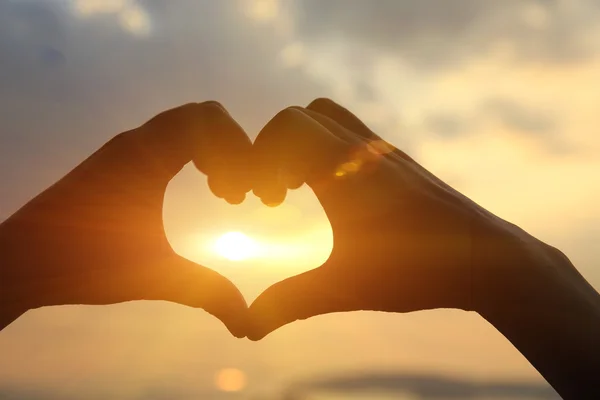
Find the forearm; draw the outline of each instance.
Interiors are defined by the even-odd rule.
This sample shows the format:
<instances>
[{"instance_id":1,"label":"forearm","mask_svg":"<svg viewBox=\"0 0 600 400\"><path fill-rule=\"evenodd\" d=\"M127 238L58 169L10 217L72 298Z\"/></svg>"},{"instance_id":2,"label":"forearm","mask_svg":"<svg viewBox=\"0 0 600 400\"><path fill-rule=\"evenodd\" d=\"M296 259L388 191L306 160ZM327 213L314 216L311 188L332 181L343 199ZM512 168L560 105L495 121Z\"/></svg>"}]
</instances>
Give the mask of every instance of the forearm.
<instances>
[{"instance_id":1,"label":"forearm","mask_svg":"<svg viewBox=\"0 0 600 400\"><path fill-rule=\"evenodd\" d=\"M600 398L600 319L600 296L575 269L566 257L551 252L553 256L541 257L535 270L548 272L543 278L528 276L516 285L515 291L504 293L506 300L486 309L482 314L492 324L519 350L564 399L593 399ZM525 270L530 267L522 264L519 269Z\"/></svg>"},{"instance_id":2,"label":"forearm","mask_svg":"<svg viewBox=\"0 0 600 400\"><path fill-rule=\"evenodd\" d=\"M27 311L26 309L17 305L12 293L14 288L12 287L11 280L12 275L11 271L15 266L15 262L11 254L14 249L12 244L5 233L5 222L0 225L0 331L9 325Z\"/></svg>"},{"instance_id":3,"label":"forearm","mask_svg":"<svg viewBox=\"0 0 600 400\"><path fill-rule=\"evenodd\" d=\"M25 313L21 311L11 310L10 308L0 304L0 331L5 328L17 319Z\"/></svg>"},{"instance_id":4,"label":"forearm","mask_svg":"<svg viewBox=\"0 0 600 400\"><path fill-rule=\"evenodd\" d=\"M4 274L0 274L0 279L2 279L2 282L0 282L0 331L2 330L13 322L26 311L21 308L16 306L15 303L8 294L9 288L7 287L8 283L5 278L7 276ZM0 268L5 267L5 263L4 265L1 260L2 256L0 253Z\"/></svg>"},{"instance_id":5,"label":"forearm","mask_svg":"<svg viewBox=\"0 0 600 400\"><path fill-rule=\"evenodd\" d=\"M0 331L2 330L13 322L20 316L25 312L20 310L18 312L13 303L6 295L7 290L5 286L6 282L0 282Z\"/></svg>"}]
</instances>

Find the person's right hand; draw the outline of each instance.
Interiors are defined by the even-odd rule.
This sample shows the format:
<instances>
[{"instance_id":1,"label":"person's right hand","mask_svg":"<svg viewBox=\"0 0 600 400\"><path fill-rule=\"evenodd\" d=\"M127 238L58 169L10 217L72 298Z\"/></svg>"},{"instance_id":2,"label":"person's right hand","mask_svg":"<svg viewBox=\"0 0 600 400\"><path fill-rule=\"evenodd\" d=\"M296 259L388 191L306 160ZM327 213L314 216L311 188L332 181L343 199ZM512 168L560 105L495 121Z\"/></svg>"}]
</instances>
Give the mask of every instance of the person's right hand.
<instances>
[{"instance_id":1,"label":"person's right hand","mask_svg":"<svg viewBox=\"0 0 600 400\"><path fill-rule=\"evenodd\" d=\"M402 312L439 308L455 308L483 313L495 305L500 297L506 297L516 306L529 298L544 272L518 268L532 257L557 256L557 250L540 242L522 230L487 211L434 176L401 151L384 142L349 111L327 99L318 99L305 108L293 107L281 111L260 132L253 147L257 175L253 190L267 205L282 202L288 189L298 187L306 182L313 190L325 210L333 230L334 244L331 256L321 267L275 284L258 297L250 308L250 319L254 325L247 336L255 341L289 322L331 312L362 310Z\"/></svg>"}]
</instances>

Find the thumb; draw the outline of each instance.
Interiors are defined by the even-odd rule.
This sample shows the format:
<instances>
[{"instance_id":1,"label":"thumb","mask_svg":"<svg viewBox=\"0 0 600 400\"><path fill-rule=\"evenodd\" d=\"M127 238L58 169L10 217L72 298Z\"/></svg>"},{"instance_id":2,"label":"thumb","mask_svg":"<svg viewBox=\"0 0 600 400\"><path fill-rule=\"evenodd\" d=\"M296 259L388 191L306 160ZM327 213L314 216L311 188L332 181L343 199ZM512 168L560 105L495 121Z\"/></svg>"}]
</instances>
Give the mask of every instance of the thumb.
<instances>
[{"instance_id":1,"label":"thumb","mask_svg":"<svg viewBox=\"0 0 600 400\"><path fill-rule=\"evenodd\" d=\"M176 256L173 261L168 264L169 272L166 278L158 279L156 285L151 291L151 300L164 300L196 308L201 308L221 320L230 332L235 336L239 338L246 336L247 304L242 294L232 282L214 270L199 265L180 256Z\"/></svg>"},{"instance_id":2,"label":"thumb","mask_svg":"<svg viewBox=\"0 0 600 400\"><path fill-rule=\"evenodd\" d=\"M273 285L264 291L253 303L249 308L248 339L255 341L260 340L273 331L296 320L307 319L314 316L330 313L357 310L358 304L338 281L337 285L331 274L324 266L284 280Z\"/></svg>"}]
</instances>

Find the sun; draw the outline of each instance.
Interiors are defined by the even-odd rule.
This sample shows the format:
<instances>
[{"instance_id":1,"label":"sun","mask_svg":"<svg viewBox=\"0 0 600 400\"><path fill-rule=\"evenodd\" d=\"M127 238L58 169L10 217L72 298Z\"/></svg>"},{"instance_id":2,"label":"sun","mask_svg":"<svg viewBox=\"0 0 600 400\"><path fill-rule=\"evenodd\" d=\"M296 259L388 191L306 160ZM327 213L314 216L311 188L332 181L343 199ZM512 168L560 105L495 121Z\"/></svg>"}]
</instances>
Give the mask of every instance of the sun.
<instances>
[{"instance_id":1,"label":"sun","mask_svg":"<svg viewBox=\"0 0 600 400\"><path fill-rule=\"evenodd\" d=\"M214 249L218 254L232 261L241 261L255 256L258 250L258 244L242 232L227 232L219 237L215 242Z\"/></svg>"}]
</instances>

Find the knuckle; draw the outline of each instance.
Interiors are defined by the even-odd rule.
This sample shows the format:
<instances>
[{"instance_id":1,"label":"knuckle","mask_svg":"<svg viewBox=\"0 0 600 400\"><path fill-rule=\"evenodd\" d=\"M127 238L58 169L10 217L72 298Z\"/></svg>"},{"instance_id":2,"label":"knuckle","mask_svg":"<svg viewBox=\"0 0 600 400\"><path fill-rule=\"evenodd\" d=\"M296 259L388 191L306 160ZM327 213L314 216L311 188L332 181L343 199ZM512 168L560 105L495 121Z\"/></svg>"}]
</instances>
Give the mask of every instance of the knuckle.
<instances>
[{"instance_id":1,"label":"knuckle","mask_svg":"<svg viewBox=\"0 0 600 400\"><path fill-rule=\"evenodd\" d=\"M219 102L214 100L210 100L200 103L195 103L197 107L199 107L203 109L218 112L225 112L226 110L224 106Z\"/></svg>"},{"instance_id":2,"label":"knuckle","mask_svg":"<svg viewBox=\"0 0 600 400\"><path fill-rule=\"evenodd\" d=\"M133 129L128 131L122 132L116 135L103 145L98 151L103 151L110 148L113 148L125 145L126 143L130 143L132 138L138 130L139 129Z\"/></svg>"},{"instance_id":3,"label":"knuckle","mask_svg":"<svg viewBox=\"0 0 600 400\"><path fill-rule=\"evenodd\" d=\"M226 125L230 124L231 117L224 107L220 103L216 101L206 101L208 102L199 103L197 104L196 115L201 118L197 119L203 121L203 123L213 127L218 126Z\"/></svg>"},{"instance_id":4,"label":"knuckle","mask_svg":"<svg viewBox=\"0 0 600 400\"><path fill-rule=\"evenodd\" d=\"M154 116L154 117L147 121L145 125L157 125L172 124L178 121L187 121L194 116L200 113L217 114L227 113L225 109L218 101L205 101L207 102L200 103L190 102L182 105L162 112Z\"/></svg>"},{"instance_id":5,"label":"knuckle","mask_svg":"<svg viewBox=\"0 0 600 400\"><path fill-rule=\"evenodd\" d=\"M274 122L289 122L297 119L298 117L298 113L301 112L299 106L290 106L278 112L272 120Z\"/></svg>"},{"instance_id":6,"label":"knuckle","mask_svg":"<svg viewBox=\"0 0 600 400\"><path fill-rule=\"evenodd\" d=\"M222 115L226 112L223 106L217 101L205 101L207 102L197 103L191 102L160 114L157 117L163 120L169 120L170 122L181 121L189 122L195 120L200 115Z\"/></svg>"},{"instance_id":7,"label":"knuckle","mask_svg":"<svg viewBox=\"0 0 600 400\"><path fill-rule=\"evenodd\" d=\"M153 117L144 124L144 126L149 126L153 127L162 128L169 126L176 123L183 118L188 115L193 109L195 103L188 103L181 106L164 111L161 112Z\"/></svg>"},{"instance_id":8,"label":"knuckle","mask_svg":"<svg viewBox=\"0 0 600 400\"><path fill-rule=\"evenodd\" d=\"M175 109L184 110L192 110L198 107L198 103L193 102L190 102L186 103Z\"/></svg>"},{"instance_id":9,"label":"knuckle","mask_svg":"<svg viewBox=\"0 0 600 400\"><path fill-rule=\"evenodd\" d=\"M289 136L292 129L291 129L302 116L301 111L297 107L291 106L293 107L288 107L278 112L264 127L261 131L257 139L256 143L260 144L263 141L268 137L268 141L271 142L276 137Z\"/></svg>"},{"instance_id":10,"label":"knuckle","mask_svg":"<svg viewBox=\"0 0 600 400\"><path fill-rule=\"evenodd\" d=\"M318 109L327 108L335 104L331 99L324 97L320 97L310 102L310 103L307 107L307 108L312 109Z\"/></svg>"}]
</instances>

